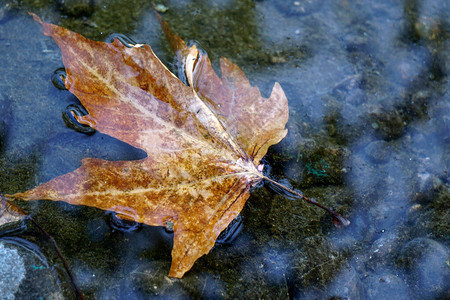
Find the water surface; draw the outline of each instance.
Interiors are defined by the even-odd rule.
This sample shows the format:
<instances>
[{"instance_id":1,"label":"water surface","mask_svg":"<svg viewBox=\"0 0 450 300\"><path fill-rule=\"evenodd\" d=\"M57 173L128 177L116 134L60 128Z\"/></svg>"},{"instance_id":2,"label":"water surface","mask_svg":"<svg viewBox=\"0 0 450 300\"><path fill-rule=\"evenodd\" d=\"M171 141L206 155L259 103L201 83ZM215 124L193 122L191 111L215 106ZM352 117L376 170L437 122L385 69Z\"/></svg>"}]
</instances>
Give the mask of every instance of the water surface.
<instances>
[{"instance_id":1,"label":"water surface","mask_svg":"<svg viewBox=\"0 0 450 300\"><path fill-rule=\"evenodd\" d=\"M280 82L288 97L290 112L287 138L269 150L265 163L270 169L270 176L288 184L348 217L352 223L347 229L335 229L327 214L296 199L275 193L268 185L254 190L242 213L243 229L230 245L217 245L210 254L199 259L182 280L171 280L166 277L170 266L171 234L162 228L145 226L131 231L115 226L110 215L98 210L42 201L21 204L56 240L85 297L114 299L246 297L255 298L327 298L378 299L386 297L404 299L449 298L449 168L450 104L448 90L449 55L449 9L447 1L252 1L175 0L158 2L168 8L163 17L183 39L197 41L217 66L219 57L223 56L238 64L267 97L275 81ZM51 82L53 71L63 66L57 46L25 12L34 11L46 21L61 25L96 40L104 40L112 33L123 33L142 43L149 43L161 60L174 70L173 58L148 1L98 1L77 6L68 1L2 1L0 12L0 191L4 193L23 191L77 168L84 157L118 160L143 158L145 153L98 132L91 136L76 132L66 126L61 116L67 106L79 102L69 92L56 89ZM14 234L39 246L39 255L46 255L47 268L62 269L60 260L54 254L50 244L30 226L25 232ZM31 288L34 279L42 275L38 265L25 263L28 279L21 283L16 294L25 297L49 296L48 288ZM45 274L57 279L52 288L54 295L74 295L64 271ZM1 239L10 247L21 247L8 241L8 234Z\"/></svg>"}]
</instances>

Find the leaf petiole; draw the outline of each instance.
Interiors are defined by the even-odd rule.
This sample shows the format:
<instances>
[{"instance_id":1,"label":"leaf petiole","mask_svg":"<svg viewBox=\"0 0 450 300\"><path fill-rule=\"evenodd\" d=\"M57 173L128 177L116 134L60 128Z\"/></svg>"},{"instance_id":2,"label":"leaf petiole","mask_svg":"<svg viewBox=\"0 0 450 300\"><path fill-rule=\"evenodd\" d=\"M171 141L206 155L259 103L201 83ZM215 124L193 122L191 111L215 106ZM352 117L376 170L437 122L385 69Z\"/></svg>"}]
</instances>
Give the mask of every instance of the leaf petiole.
<instances>
[{"instance_id":1,"label":"leaf petiole","mask_svg":"<svg viewBox=\"0 0 450 300\"><path fill-rule=\"evenodd\" d=\"M281 184L276 181L269 178L263 175L259 174L260 177L279 187L296 196L306 201L323 209L329 213L330 213L333 219L333 223L337 228L345 227L350 225L350 221L348 219L341 215L335 212L329 208L324 206L316 201L305 196L292 189Z\"/></svg>"}]
</instances>

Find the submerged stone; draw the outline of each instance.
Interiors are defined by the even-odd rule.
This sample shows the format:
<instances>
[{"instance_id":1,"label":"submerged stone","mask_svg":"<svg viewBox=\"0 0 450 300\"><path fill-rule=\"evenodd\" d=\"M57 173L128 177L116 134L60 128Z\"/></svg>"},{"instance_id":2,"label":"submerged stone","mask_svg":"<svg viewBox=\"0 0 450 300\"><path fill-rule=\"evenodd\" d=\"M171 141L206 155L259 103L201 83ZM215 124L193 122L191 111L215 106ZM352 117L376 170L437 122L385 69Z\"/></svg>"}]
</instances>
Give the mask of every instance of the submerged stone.
<instances>
[{"instance_id":1,"label":"submerged stone","mask_svg":"<svg viewBox=\"0 0 450 300\"><path fill-rule=\"evenodd\" d=\"M2 294L1 299L15 299L15 293L17 292L20 285L25 276L25 271L24 262L22 258L18 253L16 249L4 245L7 243L0 241L0 290Z\"/></svg>"},{"instance_id":2,"label":"submerged stone","mask_svg":"<svg viewBox=\"0 0 450 300\"><path fill-rule=\"evenodd\" d=\"M387 299L406 300L411 299L408 293L408 288L403 279L391 272L386 270L379 273L380 274L375 273L368 276L365 281L366 285L366 299Z\"/></svg>"},{"instance_id":3,"label":"submerged stone","mask_svg":"<svg viewBox=\"0 0 450 300\"><path fill-rule=\"evenodd\" d=\"M68 278L65 278L66 273L57 273L59 267L56 267L50 263L37 245L25 239L17 237L2 237L6 239L0 242L0 283L1 299L61 299L74 297L72 286L66 286Z\"/></svg>"},{"instance_id":4,"label":"submerged stone","mask_svg":"<svg viewBox=\"0 0 450 300\"><path fill-rule=\"evenodd\" d=\"M398 260L399 264L407 269L408 281L417 289L417 293L423 297L428 298L439 298L444 299L450 297L450 268L449 270L450 253L448 247L434 240L427 238L416 238L405 245L401 251Z\"/></svg>"}]
</instances>

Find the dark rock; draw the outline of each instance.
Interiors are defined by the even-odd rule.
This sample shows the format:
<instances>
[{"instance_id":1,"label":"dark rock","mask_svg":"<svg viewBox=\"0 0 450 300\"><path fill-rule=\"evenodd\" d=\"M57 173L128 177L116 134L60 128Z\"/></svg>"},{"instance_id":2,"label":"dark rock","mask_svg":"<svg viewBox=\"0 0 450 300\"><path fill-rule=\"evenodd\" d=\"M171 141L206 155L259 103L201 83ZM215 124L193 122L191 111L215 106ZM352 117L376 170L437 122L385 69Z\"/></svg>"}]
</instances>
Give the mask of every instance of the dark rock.
<instances>
[{"instance_id":1,"label":"dark rock","mask_svg":"<svg viewBox=\"0 0 450 300\"><path fill-rule=\"evenodd\" d=\"M450 295L450 271L448 265L450 258L450 252L448 248L442 244L429 238L416 238L405 245L398 256L398 264L406 269L408 276L408 281L416 290L416 292L424 298L435 298L448 299Z\"/></svg>"},{"instance_id":2,"label":"dark rock","mask_svg":"<svg viewBox=\"0 0 450 300\"><path fill-rule=\"evenodd\" d=\"M386 270L378 273L371 274L364 280L366 293L366 299L387 299L406 300L411 299L408 293L408 288L404 281L398 276Z\"/></svg>"},{"instance_id":3,"label":"dark rock","mask_svg":"<svg viewBox=\"0 0 450 300\"><path fill-rule=\"evenodd\" d=\"M385 232L381 237L374 241L368 253L368 259L367 266L371 267L372 269L376 269L384 265L388 265L391 258L391 256L396 249L396 246L400 238L398 232Z\"/></svg>"},{"instance_id":4,"label":"dark rock","mask_svg":"<svg viewBox=\"0 0 450 300\"><path fill-rule=\"evenodd\" d=\"M393 111L382 112L375 115L374 116L377 131L377 135L378 135L382 138L387 141L396 139L402 136L404 132L405 126L406 124L402 118L402 117L398 111L392 110Z\"/></svg>"}]
</instances>

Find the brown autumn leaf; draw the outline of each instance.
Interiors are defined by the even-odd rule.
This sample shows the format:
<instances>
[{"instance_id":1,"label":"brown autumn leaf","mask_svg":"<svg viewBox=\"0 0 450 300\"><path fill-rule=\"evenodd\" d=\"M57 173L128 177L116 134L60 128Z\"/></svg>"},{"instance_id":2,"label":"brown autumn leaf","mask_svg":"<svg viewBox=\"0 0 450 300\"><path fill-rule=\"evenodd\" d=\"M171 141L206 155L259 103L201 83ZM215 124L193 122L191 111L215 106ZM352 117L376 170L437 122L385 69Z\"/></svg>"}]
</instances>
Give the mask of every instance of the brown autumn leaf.
<instances>
[{"instance_id":1,"label":"brown autumn leaf","mask_svg":"<svg viewBox=\"0 0 450 300\"><path fill-rule=\"evenodd\" d=\"M206 55L199 52L195 47L187 48L181 40L165 28L170 41L178 39L177 45L190 86L186 85L166 68L147 45L138 45L128 48L115 39L112 44L89 40L79 34L58 26L41 21L36 15L30 14L42 25L45 35L51 36L60 47L67 74L65 85L83 104L90 115L77 117L78 121L145 151L148 157L135 161L109 161L91 158L82 159L82 167L25 192L6 196L9 200L18 198L29 200L45 199L115 211L125 218L154 226L173 225L174 235L170 276L180 278L189 270L197 259L211 250L218 236L239 213L249 196L250 188L264 178L260 161L270 146L279 142L287 134L288 104L282 88L276 83L269 98L263 98L256 87L252 87L241 70L234 64L225 59L221 59L221 79L215 74Z\"/></svg>"}]
</instances>

